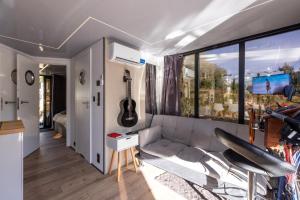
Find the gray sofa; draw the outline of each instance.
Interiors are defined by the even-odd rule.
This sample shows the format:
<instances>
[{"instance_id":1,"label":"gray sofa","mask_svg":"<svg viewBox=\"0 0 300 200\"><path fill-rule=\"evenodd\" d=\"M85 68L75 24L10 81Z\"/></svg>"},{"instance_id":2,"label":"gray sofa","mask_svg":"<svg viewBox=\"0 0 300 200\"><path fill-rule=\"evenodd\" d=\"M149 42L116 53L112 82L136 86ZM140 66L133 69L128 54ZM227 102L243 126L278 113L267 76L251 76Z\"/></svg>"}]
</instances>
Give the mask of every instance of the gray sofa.
<instances>
[{"instance_id":1,"label":"gray sofa","mask_svg":"<svg viewBox=\"0 0 300 200\"><path fill-rule=\"evenodd\" d=\"M227 148L217 140L214 133L214 129L218 127L236 135L247 141L248 139L248 126L234 123L216 121L205 119L199 119L174 116L160 115L155 115L149 128L139 132L140 159L151 164L199 185L208 188L217 193L230 196L230 199L240 199L246 197L247 183L247 172L234 166L225 159L222 153ZM257 192L262 195L266 195L266 179L258 175L257 180ZM264 137L262 133L256 133L255 145L264 148L263 143Z\"/></svg>"}]
</instances>

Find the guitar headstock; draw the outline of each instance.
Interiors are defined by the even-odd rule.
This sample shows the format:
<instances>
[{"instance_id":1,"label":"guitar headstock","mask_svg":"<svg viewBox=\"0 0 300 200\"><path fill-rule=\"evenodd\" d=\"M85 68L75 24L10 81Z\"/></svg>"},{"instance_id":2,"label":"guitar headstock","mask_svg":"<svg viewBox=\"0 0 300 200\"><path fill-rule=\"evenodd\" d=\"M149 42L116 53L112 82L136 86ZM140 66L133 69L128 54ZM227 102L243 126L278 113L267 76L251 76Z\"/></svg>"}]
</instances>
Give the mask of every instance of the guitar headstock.
<instances>
[{"instance_id":1,"label":"guitar headstock","mask_svg":"<svg viewBox=\"0 0 300 200\"><path fill-rule=\"evenodd\" d=\"M126 69L124 73L123 80L125 82L133 80L132 79L130 75L130 71Z\"/></svg>"}]
</instances>

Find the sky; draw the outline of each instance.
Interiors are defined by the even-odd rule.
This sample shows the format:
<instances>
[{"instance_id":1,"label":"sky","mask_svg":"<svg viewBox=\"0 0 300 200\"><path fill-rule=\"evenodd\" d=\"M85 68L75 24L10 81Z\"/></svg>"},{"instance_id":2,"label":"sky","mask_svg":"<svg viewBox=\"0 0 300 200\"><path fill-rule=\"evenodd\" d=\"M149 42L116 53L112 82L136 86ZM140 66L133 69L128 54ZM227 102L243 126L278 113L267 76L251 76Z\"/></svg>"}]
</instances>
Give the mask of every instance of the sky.
<instances>
[{"instance_id":1,"label":"sky","mask_svg":"<svg viewBox=\"0 0 300 200\"><path fill-rule=\"evenodd\" d=\"M296 71L300 70L300 30L290 32L286 33L272 36L250 41L245 43L246 51L246 72L254 73L266 71L271 71L276 70L280 67L285 63L287 63L295 68ZM238 45L233 45L227 47L211 50L204 53L200 54L200 59L206 59L208 62L216 64L226 69L229 74L238 75L238 55L239 49Z\"/></svg>"}]
</instances>

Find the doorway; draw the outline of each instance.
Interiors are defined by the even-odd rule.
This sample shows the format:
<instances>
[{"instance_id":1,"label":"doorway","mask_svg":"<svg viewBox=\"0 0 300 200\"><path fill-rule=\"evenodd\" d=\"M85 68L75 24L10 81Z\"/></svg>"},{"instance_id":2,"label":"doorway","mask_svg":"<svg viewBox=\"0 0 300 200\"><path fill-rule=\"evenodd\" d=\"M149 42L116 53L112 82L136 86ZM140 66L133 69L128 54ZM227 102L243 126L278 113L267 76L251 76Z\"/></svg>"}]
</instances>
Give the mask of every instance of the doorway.
<instances>
[{"instance_id":1,"label":"doorway","mask_svg":"<svg viewBox=\"0 0 300 200\"><path fill-rule=\"evenodd\" d=\"M49 131L53 132L53 138L58 139L62 137L66 138L67 123L66 100L66 65L39 64L39 71L40 75L39 80L40 83L39 88L39 126L41 132Z\"/></svg>"}]
</instances>

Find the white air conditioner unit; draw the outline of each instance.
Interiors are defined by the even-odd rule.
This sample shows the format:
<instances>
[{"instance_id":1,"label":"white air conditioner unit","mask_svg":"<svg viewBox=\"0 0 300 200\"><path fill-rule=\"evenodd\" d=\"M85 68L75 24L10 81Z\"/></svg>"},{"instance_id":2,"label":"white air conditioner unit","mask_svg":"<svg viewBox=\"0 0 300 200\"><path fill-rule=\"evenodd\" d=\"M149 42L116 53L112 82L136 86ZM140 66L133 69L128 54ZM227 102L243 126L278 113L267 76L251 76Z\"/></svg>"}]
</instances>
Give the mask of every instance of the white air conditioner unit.
<instances>
[{"instance_id":1,"label":"white air conditioner unit","mask_svg":"<svg viewBox=\"0 0 300 200\"><path fill-rule=\"evenodd\" d=\"M133 49L115 42L112 42L110 45L110 60L115 62L128 64L136 66L141 66L145 64L145 60L141 58L141 54L140 51Z\"/></svg>"}]
</instances>

